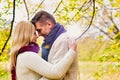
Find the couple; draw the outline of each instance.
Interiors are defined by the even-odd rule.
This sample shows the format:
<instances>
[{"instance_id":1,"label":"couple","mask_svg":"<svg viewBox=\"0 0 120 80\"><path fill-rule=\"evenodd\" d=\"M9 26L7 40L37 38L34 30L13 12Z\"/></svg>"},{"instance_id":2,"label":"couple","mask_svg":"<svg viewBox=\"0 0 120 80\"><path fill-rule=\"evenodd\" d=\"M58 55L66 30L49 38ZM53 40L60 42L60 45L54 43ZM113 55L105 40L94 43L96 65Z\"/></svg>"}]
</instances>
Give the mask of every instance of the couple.
<instances>
[{"instance_id":1,"label":"couple","mask_svg":"<svg viewBox=\"0 0 120 80\"><path fill-rule=\"evenodd\" d=\"M13 33L12 38L12 44L10 58L10 67L12 80L77 80L78 65L77 60L76 45L74 41L69 38L68 37L65 30L63 26L56 22L53 16L45 11L39 11L34 17L31 22L23 21L19 22L16 26ZM37 43L36 42L36 38L37 40L38 36L43 36L44 38L44 42L42 45L42 58L38 55L39 51L39 47Z\"/></svg>"}]
</instances>

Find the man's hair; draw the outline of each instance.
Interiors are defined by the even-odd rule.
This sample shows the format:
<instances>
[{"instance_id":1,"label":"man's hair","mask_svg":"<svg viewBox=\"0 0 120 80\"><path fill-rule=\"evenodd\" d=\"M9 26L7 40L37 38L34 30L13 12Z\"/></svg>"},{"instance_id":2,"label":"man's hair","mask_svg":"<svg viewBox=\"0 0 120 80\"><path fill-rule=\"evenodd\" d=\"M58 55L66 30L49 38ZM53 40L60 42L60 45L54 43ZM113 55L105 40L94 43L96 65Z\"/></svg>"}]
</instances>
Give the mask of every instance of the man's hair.
<instances>
[{"instance_id":1,"label":"man's hair","mask_svg":"<svg viewBox=\"0 0 120 80\"><path fill-rule=\"evenodd\" d=\"M37 12L35 16L33 17L31 21L33 25L37 24L35 23L39 21L40 23L45 24L46 24L46 21L49 20L54 24L56 23L55 19L54 18L51 14L47 12L42 10L42 11Z\"/></svg>"}]
</instances>

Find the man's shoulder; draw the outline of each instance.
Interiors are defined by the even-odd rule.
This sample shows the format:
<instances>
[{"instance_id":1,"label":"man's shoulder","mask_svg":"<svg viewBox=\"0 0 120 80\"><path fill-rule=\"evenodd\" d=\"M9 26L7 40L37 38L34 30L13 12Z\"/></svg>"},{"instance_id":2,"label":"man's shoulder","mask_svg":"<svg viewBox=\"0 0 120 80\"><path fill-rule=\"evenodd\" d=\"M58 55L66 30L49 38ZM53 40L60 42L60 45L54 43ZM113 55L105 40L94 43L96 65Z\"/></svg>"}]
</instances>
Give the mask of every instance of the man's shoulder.
<instances>
[{"instance_id":1,"label":"man's shoulder","mask_svg":"<svg viewBox=\"0 0 120 80\"><path fill-rule=\"evenodd\" d=\"M64 44L68 41L67 40L68 37L66 33L63 33L58 37L57 38L54 42L53 45L57 45Z\"/></svg>"},{"instance_id":2,"label":"man's shoulder","mask_svg":"<svg viewBox=\"0 0 120 80\"><path fill-rule=\"evenodd\" d=\"M75 37L72 36L67 32L63 33L54 41L66 41L68 38L72 40L75 40Z\"/></svg>"},{"instance_id":3,"label":"man's shoulder","mask_svg":"<svg viewBox=\"0 0 120 80\"><path fill-rule=\"evenodd\" d=\"M59 39L58 40L60 39L63 40L68 38L69 37L67 33L65 33L67 32L63 33L55 40Z\"/></svg>"}]
</instances>

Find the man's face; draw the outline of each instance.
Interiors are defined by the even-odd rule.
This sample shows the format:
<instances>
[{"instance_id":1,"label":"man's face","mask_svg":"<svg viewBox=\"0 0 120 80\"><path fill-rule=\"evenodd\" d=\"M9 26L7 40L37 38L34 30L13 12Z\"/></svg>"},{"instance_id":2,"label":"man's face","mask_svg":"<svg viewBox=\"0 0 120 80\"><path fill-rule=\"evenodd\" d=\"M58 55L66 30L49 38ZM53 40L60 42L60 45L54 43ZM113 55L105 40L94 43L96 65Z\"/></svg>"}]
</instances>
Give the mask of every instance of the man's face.
<instances>
[{"instance_id":1,"label":"man's face","mask_svg":"<svg viewBox=\"0 0 120 80\"><path fill-rule=\"evenodd\" d=\"M53 26L47 23L45 24L39 23L41 22L36 22L35 27L36 25L36 31L38 31L39 36L47 36L50 32L51 30L51 26Z\"/></svg>"}]
</instances>

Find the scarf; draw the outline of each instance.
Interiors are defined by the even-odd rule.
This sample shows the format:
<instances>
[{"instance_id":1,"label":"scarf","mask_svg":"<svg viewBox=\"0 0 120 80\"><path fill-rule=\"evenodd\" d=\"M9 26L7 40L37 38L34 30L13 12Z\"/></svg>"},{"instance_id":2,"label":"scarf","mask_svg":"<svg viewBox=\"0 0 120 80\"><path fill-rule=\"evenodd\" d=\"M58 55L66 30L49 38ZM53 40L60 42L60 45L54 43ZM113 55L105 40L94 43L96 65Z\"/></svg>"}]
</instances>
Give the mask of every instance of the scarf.
<instances>
[{"instance_id":1,"label":"scarf","mask_svg":"<svg viewBox=\"0 0 120 80\"><path fill-rule=\"evenodd\" d=\"M42 45L42 58L47 61L48 61L48 57L49 53L50 50L52 45L59 35L60 35L65 32L66 32L66 31L63 26L58 23L57 22L51 31L50 34L44 37L45 39L44 38L44 43Z\"/></svg>"},{"instance_id":2,"label":"scarf","mask_svg":"<svg viewBox=\"0 0 120 80\"><path fill-rule=\"evenodd\" d=\"M17 56L22 53L28 51L29 51L33 52L38 53L40 48L39 47L37 43L31 42L28 46L24 46L19 49L18 54ZM12 80L16 80L16 67L13 67L11 71L11 76Z\"/></svg>"}]
</instances>

